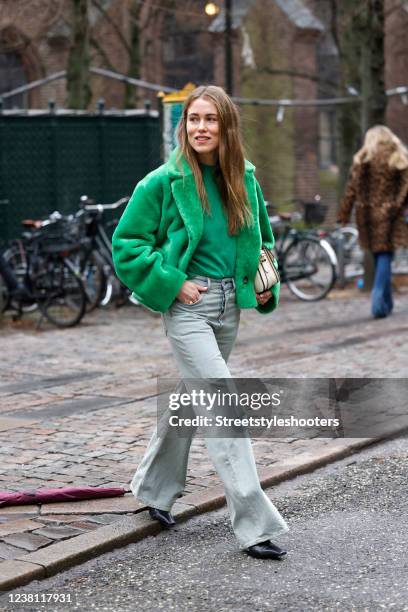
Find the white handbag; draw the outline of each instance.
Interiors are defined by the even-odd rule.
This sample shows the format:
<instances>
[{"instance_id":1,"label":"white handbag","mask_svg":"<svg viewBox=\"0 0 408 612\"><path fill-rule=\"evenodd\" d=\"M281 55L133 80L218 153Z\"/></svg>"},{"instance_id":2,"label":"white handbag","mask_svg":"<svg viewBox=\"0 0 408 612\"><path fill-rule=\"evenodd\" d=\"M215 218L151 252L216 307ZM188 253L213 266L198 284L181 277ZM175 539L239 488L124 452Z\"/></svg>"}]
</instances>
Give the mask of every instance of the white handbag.
<instances>
[{"instance_id":1,"label":"white handbag","mask_svg":"<svg viewBox=\"0 0 408 612\"><path fill-rule=\"evenodd\" d=\"M261 250L260 258L257 272L254 281L254 285L256 293L261 293L272 288L276 284L280 281L280 276L278 270L278 264L272 252L264 246Z\"/></svg>"}]
</instances>

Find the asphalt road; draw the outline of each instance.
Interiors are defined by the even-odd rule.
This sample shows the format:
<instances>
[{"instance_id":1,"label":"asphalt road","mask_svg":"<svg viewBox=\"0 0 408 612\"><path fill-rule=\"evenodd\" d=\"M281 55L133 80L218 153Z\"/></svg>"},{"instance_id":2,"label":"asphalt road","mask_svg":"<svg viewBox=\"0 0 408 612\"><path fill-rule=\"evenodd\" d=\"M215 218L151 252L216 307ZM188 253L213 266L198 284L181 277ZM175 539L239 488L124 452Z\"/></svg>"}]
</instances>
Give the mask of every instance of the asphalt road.
<instances>
[{"instance_id":1,"label":"asphalt road","mask_svg":"<svg viewBox=\"0 0 408 612\"><path fill-rule=\"evenodd\" d=\"M356 455L268 490L268 494L289 522L290 531L276 541L289 550L284 561L263 561L250 558L238 550L225 509L192 519L173 530L117 550L45 581L36 582L0 597L0 610L72 610L120 612L161 610L181 612L267 611L282 612L345 612L408 611L408 441L406 437L371 447ZM72 604L32 604L10 603L10 596L29 594L40 596L47 593L71 595Z\"/></svg>"}]
</instances>

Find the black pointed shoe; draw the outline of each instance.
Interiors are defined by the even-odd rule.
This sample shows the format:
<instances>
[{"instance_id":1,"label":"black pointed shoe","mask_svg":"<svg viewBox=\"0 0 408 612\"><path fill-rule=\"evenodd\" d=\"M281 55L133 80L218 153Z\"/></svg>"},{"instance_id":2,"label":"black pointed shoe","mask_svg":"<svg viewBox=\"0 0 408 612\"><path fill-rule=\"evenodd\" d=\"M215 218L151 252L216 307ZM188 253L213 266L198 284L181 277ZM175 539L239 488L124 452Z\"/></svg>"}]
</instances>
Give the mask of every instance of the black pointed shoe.
<instances>
[{"instance_id":1,"label":"black pointed shoe","mask_svg":"<svg viewBox=\"0 0 408 612\"><path fill-rule=\"evenodd\" d=\"M173 527L176 523L174 518L170 512L151 507L147 507L151 518L156 520L160 522L164 527L168 529Z\"/></svg>"},{"instance_id":2,"label":"black pointed shoe","mask_svg":"<svg viewBox=\"0 0 408 612\"><path fill-rule=\"evenodd\" d=\"M287 553L286 551L280 548L268 540L267 541L261 542L249 547L244 551L248 554L253 557L263 559L280 559L284 557Z\"/></svg>"}]
</instances>

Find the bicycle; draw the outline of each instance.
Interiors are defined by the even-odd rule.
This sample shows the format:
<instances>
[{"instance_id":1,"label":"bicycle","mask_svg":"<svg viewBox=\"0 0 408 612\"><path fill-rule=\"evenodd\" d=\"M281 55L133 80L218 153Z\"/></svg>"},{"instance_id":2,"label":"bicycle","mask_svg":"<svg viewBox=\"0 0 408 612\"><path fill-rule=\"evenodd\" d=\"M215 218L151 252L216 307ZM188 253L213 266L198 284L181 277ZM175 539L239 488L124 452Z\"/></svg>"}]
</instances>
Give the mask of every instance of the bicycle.
<instances>
[{"instance_id":1,"label":"bicycle","mask_svg":"<svg viewBox=\"0 0 408 612\"><path fill-rule=\"evenodd\" d=\"M127 203L130 197L124 197L110 204L98 204L84 194L80 199L80 210L75 214L74 218L77 223L82 223L85 228L85 234L89 241L88 245L81 250L76 259L77 266L85 285L88 297L88 311L98 305L106 306L115 298L124 303L131 293L122 284L116 276L113 263L111 241L108 236L103 220L103 216L106 211L115 210ZM117 221L115 220L106 225L116 225Z\"/></svg>"},{"instance_id":2,"label":"bicycle","mask_svg":"<svg viewBox=\"0 0 408 612\"><path fill-rule=\"evenodd\" d=\"M37 221L27 220L22 222L28 231L24 232L21 238L12 242L10 246L3 255L19 280L24 286L33 301L28 307L31 311L38 307L41 313L37 328L41 325L43 318L58 327L63 328L73 326L80 322L85 313L86 305L86 295L81 279L69 257L75 251L80 248L79 244L74 242L67 237L67 226L60 214L56 213L45 221ZM12 309L17 311L17 318L22 316L23 312L27 312L27 306L23 300L17 298L12 300L10 295L6 295L5 304L5 309Z\"/></svg>"},{"instance_id":3,"label":"bicycle","mask_svg":"<svg viewBox=\"0 0 408 612\"><path fill-rule=\"evenodd\" d=\"M316 237L311 230L300 230L293 228L291 224L302 219L302 214L296 213L282 213L270 218L272 228L277 237L275 247L275 252L280 268L281 282L286 283L290 291L298 298L305 301L317 301L325 298L335 284L337 275L336 270L337 261L335 252L327 240Z\"/></svg>"},{"instance_id":4,"label":"bicycle","mask_svg":"<svg viewBox=\"0 0 408 612\"><path fill-rule=\"evenodd\" d=\"M364 254L359 244L358 235L358 230L353 226L346 226L342 227L338 227L331 231L326 233L326 238L334 248L338 259L338 275L341 287L349 280L360 277L364 274Z\"/></svg>"}]
</instances>

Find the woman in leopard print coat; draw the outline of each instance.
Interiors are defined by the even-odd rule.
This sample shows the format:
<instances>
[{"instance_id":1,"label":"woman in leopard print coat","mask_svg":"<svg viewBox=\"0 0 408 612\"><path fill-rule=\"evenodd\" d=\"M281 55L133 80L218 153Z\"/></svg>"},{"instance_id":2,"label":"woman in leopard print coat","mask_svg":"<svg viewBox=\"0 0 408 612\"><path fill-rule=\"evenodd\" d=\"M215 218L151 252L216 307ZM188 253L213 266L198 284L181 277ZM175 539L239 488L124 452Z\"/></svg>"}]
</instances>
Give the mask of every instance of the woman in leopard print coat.
<instances>
[{"instance_id":1,"label":"woman in leopard print coat","mask_svg":"<svg viewBox=\"0 0 408 612\"><path fill-rule=\"evenodd\" d=\"M391 313L393 306L391 280L391 265L393 253L398 247L408 247L408 226L404 218L403 209L408 199L408 152L397 136L384 126L375 126L367 131L363 147L355 154L349 178L339 211L338 221L343 224L348 223L354 205L356 213L356 220L361 247L374 253L376 271L372 297L372 311L374 318L385 317Z\"/></svg>"}]
</instances>

